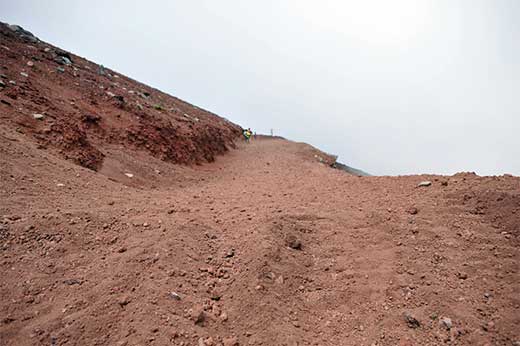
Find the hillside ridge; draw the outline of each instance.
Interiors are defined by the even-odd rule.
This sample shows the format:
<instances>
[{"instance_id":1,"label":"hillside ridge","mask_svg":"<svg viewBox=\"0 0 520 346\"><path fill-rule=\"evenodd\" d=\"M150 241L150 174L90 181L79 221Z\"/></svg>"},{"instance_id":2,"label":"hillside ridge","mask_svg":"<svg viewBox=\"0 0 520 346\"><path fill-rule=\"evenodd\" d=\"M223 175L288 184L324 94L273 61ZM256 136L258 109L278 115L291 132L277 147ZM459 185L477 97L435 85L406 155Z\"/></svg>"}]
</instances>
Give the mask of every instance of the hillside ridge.
<instances>
[{"instance_id":1,"label":"hillside ridge","mask_svg":"<svg viewBox=\"0 0 520 346\"><path fill-rule=\"evenodd\" d=\"M3 123L9 123L36 140L41 146L57 152L64 157L90 169L99 170L105 157L104 147L121 145L148 152L155 157L175 163L196 163L213 161L216 155L222 154L234 146L234 142L241 133L241 128L226 119L122 75L102 66L41 41L28 31L18 26L0 23L0 34L2 45L0 49L1 69L0 100L0 112Z\"/></svg>"}]
</instances>

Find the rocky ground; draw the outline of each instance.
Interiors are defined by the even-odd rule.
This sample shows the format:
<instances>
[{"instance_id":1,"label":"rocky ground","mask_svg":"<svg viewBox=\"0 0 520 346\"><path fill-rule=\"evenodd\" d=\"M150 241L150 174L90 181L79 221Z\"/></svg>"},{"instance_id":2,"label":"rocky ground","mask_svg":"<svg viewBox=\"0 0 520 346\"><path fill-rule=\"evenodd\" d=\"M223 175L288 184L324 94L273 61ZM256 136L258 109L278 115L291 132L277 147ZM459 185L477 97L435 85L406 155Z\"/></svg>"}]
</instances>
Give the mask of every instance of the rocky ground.
<instances>
[{"instance_id":1,"label":"rocky ground","mask_svg":"<svg viewBox=\"0 0 520 346\"><path fill-rule=\"evenodd\" d=\"M215 155L222 154L234 145L234 139L241 134L241 128L223 118L119 74L111 70L41 41L30 33L17 26L10 26L0 23L0 119L5 123L10 123L18 131L35 139L39 145L85 167L96 170L102 166L105 155L103 149L107 145L145 151L156 157L175 163L196 163L214 160Z\"/></svg>"},{"instance_id":2,"label":"rocky ground","mask_svg":"<svg viewBox=\"0 0 520 346\"><path fill-rule=\"evenodd\" d=\"M44 43L22 41L23 32L12 34L3 26L1 57L17 56L1 62L9 80L16 81L0 90L1 111L0 140L0 345L9 345L401 345L520 345L519 243L520 231L520 177L480 177L468 172L449 176L359 177L330 167L329 157L308 145L263 137L246 144L236 139L239 127L202 110L189 122L178 120L171 107L189 105L164 95L170 108L161 112L146 96L124 96L125 104L142 104L149 119L135 128L136 133L160 119L155 131L160 134L166 121L181 132L174 140L158 137L138 144L130 139L116 105L109 106L114 100L102 90L90 112L101 117L102 130L95 130L81 120L87 101L67 118L62 113L64 105L83 100L91 89L82 93L82 77L73 76L75 63L64 66L69 79L80 78L80 87L59 84L60 72L32 72L41 60L29 68L21 45L35 45L40 55ZM81 134L67 145L61 143L75 123ZM160 153L171 144L187 150L180 156ZM42 114L37 95L54 105ZM70 88L76 93L72 102L63 94ZM137 110L125 109L122 117L131 117ZM22 65L29 77L18 77ZM196 139L201 130L207 135L204 140ZM54 64L55 56L44 65ZM33 87L39 94L28 93Z\"/></svg>"}]
</instances>

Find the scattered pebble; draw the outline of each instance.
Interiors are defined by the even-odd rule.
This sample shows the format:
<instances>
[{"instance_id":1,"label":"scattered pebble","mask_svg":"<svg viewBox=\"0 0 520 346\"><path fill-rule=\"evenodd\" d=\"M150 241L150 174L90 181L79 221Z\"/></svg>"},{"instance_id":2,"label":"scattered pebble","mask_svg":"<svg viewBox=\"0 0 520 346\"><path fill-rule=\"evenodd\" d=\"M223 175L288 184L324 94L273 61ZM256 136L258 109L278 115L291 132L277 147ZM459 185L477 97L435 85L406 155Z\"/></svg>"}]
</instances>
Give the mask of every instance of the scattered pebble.
<instances>
[{"instance_id":1,"label":"scattered pebble","mask_svg":"<svg viewBox=\"0 0 520 346\"><path fill-rule=\"evenodd\" d=\"M132 178L134 175L130 173L124 173L127 177Z\"/></svg>"},{"instance_id":2,"label":"scattered pebble","mask_svg":"<svg viewBox=\"0 0 520 346\"><path fill-rule=\"evenodd\" d=\"M301 250L302 248L302 244L300 240L294 235L288 235L286 239L286 245L291 248L297 250Z\"/></svg>"},{"instance_id":3,"label":"scattered pebble","mask_svg":"<svg viewBox=\"0 0 520 346\"><path fill-rule=\"evenodd\" d=\"M403 317L409 328L413 328L414 329L420 327L420 323L411 313L407 312L406 311L403 315Z\"/></svg>"},{"instance_id":4,"label":"scattered pebble","mask_svg":"<svg viewBox=\"0 0 520 346\"><path fill-rule=\"evenodd\" d=\"M45 118L46 117L42 114L37 113L33 114L33 118L39 120L41 120Z\"/></svg>"},{"instance_id":5,"label":"scattered pebble","mask_svg":"<svg viewBox=\"0 0 520 346\"><path fill-rule=\"evenodd\" d=\"M24 72L20 72L20 75L24 77L28 77L29 75L28 74Z\"/></svg>"},{"instance_id":6,"label":"scattered pebble","mask_svg":"<svg viewBox=\"0 0 520 346\"><path fill-rule=\"evenodd\" d=\"M181 300L181 299L180 295L175 292L174 293L173 291L169 293L170 298L173 298L175 300L179 300L177 301Z\"/></svg>"},{"instance_id":7,"label":"scattered pebble","mask_svg":"<svg viewBox=\"0 0 520 346\"><path fill-rule=\"evenodd\" d=\"M224 312L222 312L220 316L220 320L223 322L227 321L228 319L228 315Z\"/></svg>"},{"instance_id":8,"label":"scattered pebble","mask_svg":"<svg viewBox=\"0 0 520 346\"><path fill-rule=\"evenodd\" d=\"M127 305L131 302L131 299L127 296L125 296L121 298L118 303L121 307L123 307Z\"/></svg>"},{"instance_id":9,"label":"scattered pebble","mask_svg":"<svg viewBox=\"0 0 520 346\"><path fill-rule=\"evenodd\" d=\"M450 330L452 327L452 321L451 319L447 317L442 317L439 322L440 326L448 330Z\"/></svg>"},{"instance_id":10,"label":"scattered pebble","mask_svg":"<svg viewBox=\"0 0 520 346\"><path fill-rule=\"evenodd\" d=\"M193 308L192 313L191 315L193 320L196 325L203 325L206 320L206 314L202 307L203 306L195 306L197 307Z\"/></svg>"},{"instance_id":11,"label":"scattered pebble","mask_svg":"<svg viewBox=\"0 0 520 346\"><path fill-rule=\"evenodd\" d=\"M468 275L466 273L462 272L458 272L457 275L458 278L462 280L466 280L468 277Z\"/></svg>"},{"instance_id":12,"label":"scattered pebble","mask_svg":"<svg viewBox=\"0 0 520 346\"><path fill-rule=\"evenodd\" d=\"M431 181L424 181L420 182L417 186L418 187L428 187L432 185Z\"/></svg>"},{"instance_id":13,"label":"scattered pebble","mask_svg":"<svg viewBox=\"0 0 520 346\"><path fill-rule=\"evenodd\" d=\"M407 212L412 215L414 215L418 213L418 209L415 207L411 207L407 209Z\"/></svg>"},{"instance_id":14,"label":"scattered pebble","mask_svg":"<svg viewBox=\"0 0 520 346\"><path fill-rule=\"evenodd\" d=\"M71 65L72 63L72 61L68 58L64 56L61 56L61 61L66 65Z\"/></svg>"},{"instance_id":15,"label":"scattered pebble","mask_svg":"<svg viewBox=\"0 0 520 346\"><path fill-rule=\"evenodd\" d=\"M226 258L230 258L234 256L235 254L235 252L233 248L232 248L226 252L224 256Z\"/></svg>"}]
</instances>

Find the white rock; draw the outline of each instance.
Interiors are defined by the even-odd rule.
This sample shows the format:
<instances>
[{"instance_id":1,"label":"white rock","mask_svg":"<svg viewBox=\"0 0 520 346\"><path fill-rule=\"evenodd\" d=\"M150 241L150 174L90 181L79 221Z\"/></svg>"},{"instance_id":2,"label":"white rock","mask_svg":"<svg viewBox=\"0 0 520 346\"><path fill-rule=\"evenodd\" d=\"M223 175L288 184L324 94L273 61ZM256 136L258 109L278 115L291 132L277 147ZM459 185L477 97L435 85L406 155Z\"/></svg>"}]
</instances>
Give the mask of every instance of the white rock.
<instances>
[{"instance_id":1,"label":"white rock","mask_svg":"<svg viewBox=\"0 0 520 346\"><path fill-rule=\"evenodd\" d=\"M421 182L416 186L421 187L426 187L431 186L432 182L431 184L431 181L423 181Z\"/></svg>"},{"instance_id":2,"label":"white rock","mask_svg":"<svg viewBox=\"0 0 520 346\"><path fill-rule=\"evenodd\" d=\"M33 118L39 120L45 119L43 118L46 117L42 114L37 113L33 114Z\"/></svg>"},{"instance_id":3,"label":"white rock","mask_svg":"<svg viewBox=\"0 0 520 346\"><path fill-rule=\"evenodd\" d=\"M124 173L127 177L132 178L134 175L130 173Z\"/></svg>"},{"instance_id":4,"label":"white rock","mask_svg":"<svg viewBox=\"0 0 520 346\"><path fill-rule=\"evenodd\" d=\"M30 75L26 74L28 73L22 72L19 74L22 75L23 77L27 77Z\"/></svg>"},{"instance_id":5,"label":"white rock","mask_svg":"<svg viewBox=\"0 0 520 346\"><path fill-rule=\"evenodd\" d=\"M173 292L173 291L169 293L170 297L176 300L181 300L181 299L180 295L175 292Z\"/></svg>"},{"instance_id":6,"label":"white rock","mask_svg":"<svg viewBox=\"0 0 520 346\"><path fill-rule=\"evenodd\" d=\"M452 328L452 321L451 319L447 317L444 317L440 319L440 325L446 329L449 330Z\"/></svg>"}]
</instances>

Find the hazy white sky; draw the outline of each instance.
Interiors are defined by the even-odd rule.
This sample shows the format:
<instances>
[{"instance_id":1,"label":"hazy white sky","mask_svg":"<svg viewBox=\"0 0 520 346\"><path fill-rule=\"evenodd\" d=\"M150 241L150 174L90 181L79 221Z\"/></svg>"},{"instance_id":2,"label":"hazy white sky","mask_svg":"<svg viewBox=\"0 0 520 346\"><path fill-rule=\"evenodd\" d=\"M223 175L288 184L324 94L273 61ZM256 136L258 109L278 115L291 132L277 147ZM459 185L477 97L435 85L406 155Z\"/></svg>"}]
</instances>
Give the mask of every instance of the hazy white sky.
<instances>
[{"instance_id":1,"label":"hazy white sky","mask_svg":"<svg viewBox=\"0 0 520 346\"><path fill-rule=\"evenodd\" d=\"M275 133L297 141L304 141L340 156L340 161L373 174L452 173L459 171L474 171L482 175L509 173L520 174L520 1L514 0L326 0L198 1L194 0L114 1L0 0L0 20L21 25L42 39L223 116L243 126L266 133L273 127Z\"/></svg>"}]
</instances>

